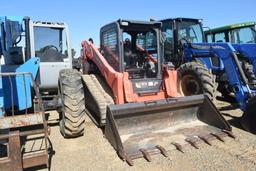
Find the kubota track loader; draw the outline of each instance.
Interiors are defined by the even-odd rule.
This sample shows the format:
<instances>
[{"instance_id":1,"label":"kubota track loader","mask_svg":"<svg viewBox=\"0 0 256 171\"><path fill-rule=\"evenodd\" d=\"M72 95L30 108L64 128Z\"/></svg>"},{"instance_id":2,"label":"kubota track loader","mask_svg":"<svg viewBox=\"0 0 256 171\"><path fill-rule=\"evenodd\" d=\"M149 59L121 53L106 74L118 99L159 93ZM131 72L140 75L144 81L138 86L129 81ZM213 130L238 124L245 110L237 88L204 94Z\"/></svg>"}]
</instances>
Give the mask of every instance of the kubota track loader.
<instances>
[{"instance_id":1,"label":"kubota track loader","mask_svg":"<svg viewBox=\"0 0 256 171\"><path fill-rule=\"evenodd\" d=\"M201 95L185 97L180 97L178 89L177 73L170 63L163 65L163 41L161 37L161 22L148 22L125 20L119 20L101 28L100 37L100 49L98 49L91 43L86 41L82 42L83 52L83 74L73 70L63 70L60 74L60 91L62 98L63 105L61 125L61 131L64 136L71 137L79 136L83 134L83 126L85 110L96 123L104 129L105 136L112 145L117 151L119 156L133 166L133 159L143 157L149 161L152 159L150 155L160 153L167 157L167 151L174 148L183 151L182 145L189 144L197 148L200 141L211 144L210 140L216 139L223 140L224 135L233 137L230 126L207 97Z\"/></svg>"}]
</instances>

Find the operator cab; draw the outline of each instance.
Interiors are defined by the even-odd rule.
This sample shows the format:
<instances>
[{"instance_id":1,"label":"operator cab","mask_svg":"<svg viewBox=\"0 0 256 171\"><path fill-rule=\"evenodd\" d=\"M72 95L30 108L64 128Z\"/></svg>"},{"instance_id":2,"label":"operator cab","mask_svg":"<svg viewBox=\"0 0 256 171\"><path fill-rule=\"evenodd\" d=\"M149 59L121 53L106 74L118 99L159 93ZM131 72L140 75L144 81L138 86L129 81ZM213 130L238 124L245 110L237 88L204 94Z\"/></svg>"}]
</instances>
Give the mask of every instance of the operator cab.
<instances>
[{"instance_id":1,"label":"operator cab","mask_svg":"<svg viewBox=\"0 0 256 171\"><path fill-rule=\"evenodd\" d=\"M0 17L1 24L1 44L1 53L4 57L4 64L13 66L22 64L27 61L32 57L40 57L40 64L39 73L36 78L36 82L37 81L41 90L45 92L57 92L58 84L58 78L60 70L72 68L72 60L70 44L68 26L64 23L59 23L47 22L33 21L28 17ZM49 74L51 75L49 78Z\"/></svg>"},{"instance_id":2,"label":"operator cab","mask_svg":"<svg viewBox=\"0 0 256 171\"><path fill-rule=\"evenodd\" d=\"M131 81L132 81L135 88L135 92L142 91L154 92L158 92L160 88L162 79L161 56L163 50L160 45L160 36L161 22L149 22L126 20L118 20L118 21L107 25L101 28L101 48L103 55L111 66L118 72L127 72Z\"/></svg>"},{"instance_id":3,"label":"operator cab","mask_svg":"<svg viewBox=\"0 0 256 171\"><path fill-rule=\"evenodd\" d=\"M52 91L57 91L58 83L58 78L60 70L72 68L72 59L68 27L65 23L33 21L30 26L31 30L31 54L40 58L40 89L47 92ZM52 74L50 78L48 74Z\"/></svg>"},{"instance_id":4,"label":"operator cab","mask_svg":"<svg viewBox=\"0 0 256 171\"><path fill-rule=\"evenodd\" d=\"M54 25L45 25L41 24L41 27L37 22L33 22L35 23L34 28L34 35L35 51L35 55L39 57L41 62L64 62L68 57L67 47L66 36L65 28L61 27L54 27Z\"/></svg>"},{"instance_id":5,"label":"operator cab","mask_svg":"<svg viewBox=\"0 0 256 171\"><path fill-rule=\"evenodd\" d=\"M205 31L205 33L207 40L209 43L216 42L229 42L235 44L254 43L256 43L256 22L245 22L247 23L242 23L230 25L225 26L212 29Z\"/></svg>"},{"instance_id":6,"label":"operator cab","mask_svg":"<svg viewBox=\"0 0 256 171\"><path fill-rule=\"evenodd\" d=\"M134 79L139 78L152 78L156 77L157 73L157 58L158 60L156 32L153 30L147 30L135 31L128 29L124 29L123 32L123 43L124 63L123 61L124 66L124 70L129 73L130 77Z\"/></svg>"},{"instance_id":7,"label":"operator cab","mask_svg":"<svg viewBox=\"0 0 256 171\"><path fill-rule=\"evenodd\" d=\"M183 43L201 43L205 42L205 39L202 26L201 20L197 19L185 18L172 18L174 19L169 19L161 20L162 24L163 24L162 28L162 32L164 37L165 42L164 45L165 52L164 53L165 58L165 62L171 62L175 64L177 66L176 64L180 62L179 61L182 52L181 48L182 48Z\"/></svg>"}]
</instances>

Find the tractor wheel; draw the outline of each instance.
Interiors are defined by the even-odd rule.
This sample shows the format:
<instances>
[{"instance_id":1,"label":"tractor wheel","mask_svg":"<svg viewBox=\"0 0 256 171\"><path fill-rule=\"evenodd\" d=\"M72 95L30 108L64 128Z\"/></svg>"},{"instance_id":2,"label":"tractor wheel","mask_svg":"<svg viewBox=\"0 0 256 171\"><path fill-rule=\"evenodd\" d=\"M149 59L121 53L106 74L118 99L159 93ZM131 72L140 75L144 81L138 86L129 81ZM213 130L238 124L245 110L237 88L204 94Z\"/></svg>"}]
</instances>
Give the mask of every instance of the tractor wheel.
<instances>
[{"instance_id":1,"label":"tractor wheel","mask_svg":"<svg viewBox=\"0 0 256 171\"><path fill-rule=\"evenodd\" d=\"M232 91L230 89L228 86L229 83L227 82L221 82L218 87L217 89L221 94L224 99L230 99L231 95L230 97Z\"/></svg>"},{"instance_id":2,"label":"tractor wheel","mask_svg":"<svg viewBox=\"0 0 256 171\"><path fill-rule=\"evenodd\" d=\"M197 62L187 62L189 63L182 64L179 68L178 70L180 78L180 85L183 95L187 96L200 94L204 94L209 97L210 100L214 101L216 97L216 93L215 78L209 70L203 65Z\"/></svg>"},{"instance_id":3,"label":"tractor wheel","mask_svg":"<svg viewBox=\"0 0 256 171\"><path fill-rule=\"evenodd\" d=\"M83 87L81 75L81 73L76 70L72 69L65 69L60 72L59 77L59 90L61 98L62 107L61 114L60 126L60 130L64 137L68 138L81 136L84 132L85 112L84 92Z\"/></svg>"},{"instance_id":4,"label":"tractor wheel","mask_svg":"<svg viewBox=\"0 0 256 171\"><path fill-rule=\"evenodd\" d=\"M246 62L242 62L242 67L246 76L248 80L249 84L250 87L255 88L256 86L256 77L253 70L253 65L249 64L251 63Z\"/></svg>"},{"instance_id":5,"label":"tractor wheel","mask_svg":"<svg viewBox=\"0 0 256 171\"><path fill-rule=\"evenodd\" d=\"M241 120L241 124L242 126L245 130L254 134L256 134L256 107L255 109L256 101L256 96L255 96L249 100L247 104L247 106L242 116Z\"/></svg>"}]
</instances>

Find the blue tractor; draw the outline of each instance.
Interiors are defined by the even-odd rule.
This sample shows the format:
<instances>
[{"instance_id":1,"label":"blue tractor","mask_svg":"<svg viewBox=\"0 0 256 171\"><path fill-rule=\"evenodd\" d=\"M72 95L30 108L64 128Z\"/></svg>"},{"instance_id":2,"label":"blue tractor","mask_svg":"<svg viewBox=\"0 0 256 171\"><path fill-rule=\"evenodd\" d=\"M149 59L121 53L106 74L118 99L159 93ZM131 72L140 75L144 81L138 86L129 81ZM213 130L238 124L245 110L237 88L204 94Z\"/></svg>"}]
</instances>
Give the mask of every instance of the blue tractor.
<instances>
[{"instance_id":1,"label":"blue tractor","mask_svg":"<svg viewBox=\"0 0 256 171\"><path fill-rule=\"evenodd\" d=\"M0 54L1 58L0 73L0 170L22 170L26 168L30 168L35 166L42 165L48 166L48 129L41 97L35 79L38 75L40 62L40 58L31 55L30 27L30 19L27 17L9 17L5 16L0 18ZM40 142L41 144L40 148L31 147L30 144L35 143L36 144Z\"/></svg>"},{"instance_id":2,"label":"blue tractor","mask_svg":"<svg viewBox=\"0 0 256 171\"><path fill-rule=\"evenodd\" d=\"M256 104L256 95L255 97L256 88L252 87L249 83L238 56L246 53L255 61L253 57L253 51L243 45L239 47L244 47L243 51L238 51L238 46L227 43L206 43L201 20L186 18L175 18L173 19L166 19L161 21L163 24L162 30L163 36L165 42L164 47L165 59L165 63L171 62L178 69L181 76L181 89L184 95L191 95L203 93L213 100L215 99L217 90L224 94L227 89L231 90L234 93L236 100L240 107L240 109L244 111L241 121L243 128L253 133L256 133L256 108L252 107Z\"/></svg>"}]
</instances>

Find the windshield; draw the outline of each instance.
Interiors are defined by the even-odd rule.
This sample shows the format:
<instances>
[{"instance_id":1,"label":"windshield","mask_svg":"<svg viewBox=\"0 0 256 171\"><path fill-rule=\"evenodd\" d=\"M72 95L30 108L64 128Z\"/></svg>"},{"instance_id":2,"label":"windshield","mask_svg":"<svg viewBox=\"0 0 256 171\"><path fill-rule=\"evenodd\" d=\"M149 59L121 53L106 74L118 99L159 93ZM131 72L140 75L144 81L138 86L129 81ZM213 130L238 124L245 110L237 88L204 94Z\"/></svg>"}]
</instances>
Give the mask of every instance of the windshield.
<instances>
[{"instance_id":1,"label":"windshield","mask_svg":"<svg viewBox=\"0 0 256 171\"><path fill-rule=\"evenodd\" d=\"M255 27L253 26L249 27L247 27L233 30L234 38L234 43L239 43L237 44L246 43L256 43L256 34Z\"/></svg>"},{"instance_id":2,"label":"windshield","mask_svg":"<svg viewBox=\"0 0 256 171\"><path fill-rule=\"evenodd\" d=\"M34 27L35 49L35 55L41 58L41 62L63 62L64 59L67 58L67 47L66 36L65 32L63 28L57 28L41 27L38 26Z\"/></svg>"},{"instance_id":3,"label":"windshield","mask_svg":"<svg viewBox=\"0 0 256 171\"><path fill-rule=\"evenodd\" d=\"M179 22L178 29L179 40L184 39L190 42L191 43L202 43L204 41L203 36L203 31L202 31L200 23L196 22L186 21L181 21L183 22Z\"/></svg>"},{"instance_id":4,"label":"windshield","mask_svg":"<svg viewBox=\"0 0 256 171\"><path fill-rule=\"evenodd\" d=\"M136 42L137 46L139 46L148 51L155 51L156 53L157 48L156 38L154 33L152 32L148 32L146 33L138 33L137 36ZM156 55L158 54L154 54Z\"/></svg>"},{"instance_id":5,"label":"windshield","mask_svg":"<svg viewBox=\"0 0 256 171\"><path fill-rule=\"evenodd\" d=\"M156 70L158 56L157 45L157 38L156 33L153 29L149 31L143 31L139 32L131 31L124 31L123 33L123 37L124 59L124 65L125 71L129 72L131 77L136 78L145 78L145 77L149 78L156 77L157 73L157 68Z\"/></svg>"}]
</instances>

